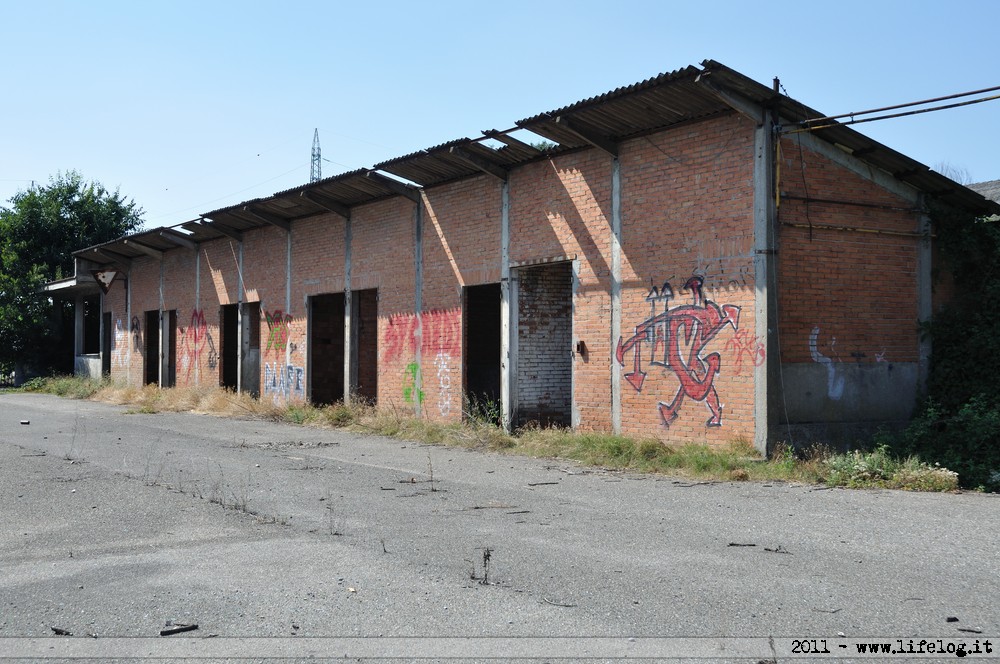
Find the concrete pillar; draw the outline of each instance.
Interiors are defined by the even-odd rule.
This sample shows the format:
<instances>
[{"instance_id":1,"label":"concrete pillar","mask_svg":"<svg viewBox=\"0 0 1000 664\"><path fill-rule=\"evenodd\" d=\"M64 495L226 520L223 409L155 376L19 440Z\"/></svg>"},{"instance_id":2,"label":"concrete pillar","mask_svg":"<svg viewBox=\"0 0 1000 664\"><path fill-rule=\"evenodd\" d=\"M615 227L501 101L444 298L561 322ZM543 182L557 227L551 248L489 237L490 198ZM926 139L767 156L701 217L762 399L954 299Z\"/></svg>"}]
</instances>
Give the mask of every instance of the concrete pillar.
<instances>
[{"instance_id":1,"label":"concrete pillar","mask_svg":"<svg viewBox=\"0 0 1000 664\"><path fill-rule=\"evenodd\" d=\"M344 315L344 344L343 355L344 361L343 384L344 404L350 404L352 392L356 384L357 377L355 321L353 316L352 299L352 222L350 216L347 216L345 226L345 238L344 242L345 252Z\"/></svg>"},{"instance_id":2,"label":"concrete pillar","mask_svg":"<svg viewBox=\"0 0 1000 664\"><path fill-rule=\"evenodd\" d=\"M780 401L780 353L777 341L777 292L776 285L777 271L776 256L777 238L776 211L774 191L775 165L775 134L772 111L764 111L764 121L756 127L754 135L754 169L753 173L754 217L755 335L765 346L765 361L754 369L754 446L761 454L769 453L770 440L778 411L776 406Z\"/></svg>"},{"instance_id":3,"label":"concrete pillar","mask_svg":"<svg viewBox=\"0 0 1000 664\"><path fill-rule=\"evenodd\" d=\"M501 372L500 388L501 394L501 424L506 431L510 432L513 410L513 395L512 391L513 365L512 337L515 333L512 323L517 319L513 314L514 300L512 288L510 264L510 211L509 178L502 183L501 194L501 316L500 368Z\"/></svg>"},{"instance_id":4,"label":"concrete pillar","mask_svg":"<svg viewBox=\"0 0 1000 664\"><path fill-rule=\"evenodd\" d=\"M621 434L622 401L620 368L614 357L614 351L621 336L622 306L621 302L622 284L621 269L622 231L621 186L620 158L616 156L612 158L611 223L611 270L610 293L611 301L610 324L611 372L610 376L611 398L611 419L613 434Z\"/></svg>"},{"instance_id":5,"label":"concrete pillar","mask_svg":"<svg viewBox=\"0 0 1000 664\"><path fill-rule=\"evenodd\" d=\"M417 417L422 416L422 406L420 396L422 391L422 310L423 268L423 248L422 244L423 230L423 201L425 194L421 191L420 199L414 204L414 253L415 275L414 279L416 328L415 333L415 358L416 372L413 378L414 411Z\"/></svg>"}]
</instances>

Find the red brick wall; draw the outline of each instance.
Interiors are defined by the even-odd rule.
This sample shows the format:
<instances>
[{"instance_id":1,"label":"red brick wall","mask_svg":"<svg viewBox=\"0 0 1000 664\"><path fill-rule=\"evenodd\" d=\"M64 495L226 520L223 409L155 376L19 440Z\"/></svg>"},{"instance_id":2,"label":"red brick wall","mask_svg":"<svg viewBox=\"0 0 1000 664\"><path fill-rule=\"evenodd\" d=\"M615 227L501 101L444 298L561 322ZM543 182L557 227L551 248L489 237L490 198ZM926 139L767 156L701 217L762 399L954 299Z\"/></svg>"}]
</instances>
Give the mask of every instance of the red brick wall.
<instances>
[{"instance_id":1,"label":"red brick wall","mask_svg":"<svg viewBox=\"0 0 1000 664\"><path fill-rule=\"evenodd\" d=\"M146 340L147 334L145 312L159 309L159 285L160 265L158 261L150 257L134 259L132 264L130 285L131 291L131 310L132 316L129 326L129 335L133 343L129 379L130 384L139 385L144 384L144 368L146 361ZM154 357L147 360L154 363L160 360Z\"/></svg>"},{"instance_id":2,"label":"red brick wall","mask_svg":"<svg viewBox=\"0 0 1000 664\"><path fill-rule=\"evenodd\" d=\"M545 311L572 307L572 330L562 342L568 356L580 340L587 352L572 354L572 402L582 430L611 429L611 375L616 371L621 379L623 432L671 441L721 443L754 436L754 367L765 361L763 340L756 337L753 232L753 122L735 113L625 142L620 149L623 218L621 338L611 339L611 157L597 150L583 150L526 165L510 173L510 256L523 275L548 261L574 261L579 273L575 291L565 288L564 302L547 302L524 314L530 324L544 323ZM398 197L358 207L352 211L352 289L378 289L377 321L362 321L362 334L377 351L379 405L407 412L420 408L427 417L451 421L461 418L462 288L500 280L501 185L483 175L423 191L423 280L421 315L416 316L414 202ZM917 360L916 316L917 238L820 228L827 225L907 233L918 229L913 212L783 200L779 214L778 280L781 363L813 362L815 353L861 362ZM291 306L286 305L286 233L271 226L246 233L244 247L245 301L260 302L261 385L267 365L306 367L307 297L344 291L345 220L331 214L293 222ZM168 252L165 262L165 308L178 310L178 385L189 384L192 365L203 378L211 375L209 337L218 349L218 306L238 301L237 244L225 238L202 246L201 299L194 300L194 253L183 249ZM791 195L855 201L908 208L911 204L820 156L787 139L782 142L779 189ZM151 259L138 259L133 269L132 312L144 326L143 311L158 308L159 264ZM133 382L142 382L141 351L132 360ZM372 372L376 360L362 355L359 376ZM124 309L122 296L110 296L108 310ZM197 355L192 355L191 329L199 330ZM526 368L532 360L528 352L519 358ZM113 376L122 373L114 359Z\"/></svg>"},{"instance_id":3,"label":"red brick wall","mask_svg":"<svg viewBox=\"0 0 1000 664\"><path fill-rule=\"evenodd\" d=\"M308 356L308 298L315 295L337 293L344 293L346 254L345 248L346 220L338 215L327 214L295 222L292 228L292 280L291 299L295 314L289 330L293 338L289 343L294 344L295 351L291 353L296 365L303 367L306 374L310 371ZM326 366L320 375L314 375L307 380L339 381L343 385L343 367ZM319 331L323 337L343 346L343 326L338 330ZM268 335L266 321L261 333ZM266 349L267 335L261 340Z\"/></svg>"},{"instance_id":4,"label":"red brick wall","mask_svg":"<svg viewBox=\"0 0 1000 664\"><path fill-rule=\"evenodd\" d=\"M532 421L543 426L572 426L572 336L573 332L572 265L566 261L518 269L518 304L517 402L516 425L522 426Z\"/></svg>"},{"instance_id":5,"label":"red brick wall","mask_svg":"<svg viewBox=\"0 0 1000 664\"><path fill-rule=\"evenodd\" d=\"M286 306L287 264L287 233L281 228L267 226L244 233L244 282L246 291L244 302L260 302L260 320L249 323L258 326L260 337L260 364L261 396L275 397L266 393L264 376L269 366L274 372L286 370L287 365L302 367L305 359L305 313L303 305L292 300L290 308Z\"/></svg>"},{"instance_id":6,"label":"red brick wall","mask_svg":"<svg viewBox=\"0 0 1000 664\"><path fill-rule=\"evenodd\" d=\"M416 359L412 342L391 346L387 352L385 341L387 333L391 337L412 318L415 306L414 202L399 197L359 207L352 210L352 290L377 288L379 297L377 330L364 330L366 335L377 334L379 375L377 400L380 406L397 408L402 412L413 412L419 396L414 390L412 372L407 369ZM408 388L409 400L405 399L404 390Z\"/></svg>"},{"instance_id":7,"label":"red brick wall","mask_svg":"<svg viewBox=\"0 0 1000 664\"><path fill-rule=\"evenodd\" d=\"M622 278L622 432L657 437L669 441L723 443L739 438L753 440L754 362L763 360L754 331L753 218L753 124L741 116L732 114L719 119L697 123L625 143L621 152L623 223ZM702 298L685 286L694 275L703 278ZM673 325L679 334L667 334Z\"/></svg>"},{"instance_id":8,"label":"red brick wall","mask_svg":"<svg viewBox=\"0 0 1000 664\"><path fill-rule=\"evenodd\" d=\"M780 205L778 267L781 362L815 362L811 341L815 336L815 351L837 363L914 362L918 359L917 302L918 237L822 228L828 226L910 233L920 230L915 212L816 202L809 203L785 198ZM911 209L913 204L809 150L801 149L792 137L782 140L780 191L793 196L856 202Z\"/></svg>"},{"instance_id":9,"label":"red brick wall","mask_svg":"<svg viewBox=\"0 0 1000 664\"><path fill-rule=\"evenodd\" d=\"M131 352L132 344L129 332L130 318L128 314L126 298L127 288L126 272L122 271L117 279L113 282L108 292L105 296L103 311L111 313L111 380L123 382L127 381L128 358Z\"/></svg>"},{"instance_id":10,"label":"red brick wall","mask_svg":"<svg viewBox=\"0 0 1000 664\"><path fill-rule=\"evenodd\" d=\"M462 388L463 336L462 287L500 281L501 221L501 184L494 178L482 176L427 189L423 198L423 263L421 375L421 388L425 415L432 419L458 421L462 416L463 399Z\"/></svg>"},{"instance_id":11,"label":"red brick wall","mask_svg":"<svg viewBox=\"0 0 1000 664\"><path fill-rule=\"evenodd\" d=\"M163 307L165 312L172 310L176 311L175 355L176 359L175 371L176 387L199 384L203 377L208 378L202 365L207 331L207 326L200 304L196 299L197 283L197 254L186 247L165 252L162 260L163 270Z\"/></svg>"},{"instance_id":12,"label":"red brick wall","mask_svg":"<svg viewBox=\"0 0 1000 664\"><path fill-rule=\"evenodd\" d=\"M586 343L588 353L573 358L574 395L580 417L579 428L589 430L609 430L611 426L610 379L611 344L608 323L610 319L611 158L598 150L586 150L528 165L514 171L510 178L511 214L511 260L516 263L532 262L561 257L579 260L579 284L572 303L575 310L573 337ZM572 342L565 350L568 355L573 349Z\"/></svg>"},{"instance_id":13,"label":"red brick wall","mask_svg":"<svg viewBox=\"0 0 1000 664\"><path fill-rule=\"evenodd\" d=\"M221 306L239 302L239 242L228 238L223 238L200 244L201 292L200 307L206 322L204 347L201 358L200 380L202 385L219 385L221 381L220 373L222 348L221 327Z\"/></svg>"}]
</instances>

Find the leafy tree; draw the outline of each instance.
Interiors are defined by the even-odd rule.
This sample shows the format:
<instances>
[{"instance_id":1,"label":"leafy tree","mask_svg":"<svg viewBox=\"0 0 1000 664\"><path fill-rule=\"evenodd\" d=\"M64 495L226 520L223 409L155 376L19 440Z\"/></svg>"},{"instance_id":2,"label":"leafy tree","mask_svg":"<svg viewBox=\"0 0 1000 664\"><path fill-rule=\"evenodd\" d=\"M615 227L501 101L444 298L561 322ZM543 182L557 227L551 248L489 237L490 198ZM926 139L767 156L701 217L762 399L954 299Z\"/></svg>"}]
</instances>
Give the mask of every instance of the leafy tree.
<instances>
[{"instance_id":1,"label":"leafy tree","mask_svg":"<svg viewBox=\"0 0 1000 664\"><path fill-rule=\"evenodd\" d=\"M49 184L19 192L9 200L10 207L0 206L0 340L0 369L8 372L15 367L29 367L37 373L52 370L64 311L38 291L44 283L73 275L73 251L111 240L138 229L142 222L142 209L117 191L111 192L98 182L86 182L78 172L71 171L51 177Z\"/></svg>"}]
</instances>

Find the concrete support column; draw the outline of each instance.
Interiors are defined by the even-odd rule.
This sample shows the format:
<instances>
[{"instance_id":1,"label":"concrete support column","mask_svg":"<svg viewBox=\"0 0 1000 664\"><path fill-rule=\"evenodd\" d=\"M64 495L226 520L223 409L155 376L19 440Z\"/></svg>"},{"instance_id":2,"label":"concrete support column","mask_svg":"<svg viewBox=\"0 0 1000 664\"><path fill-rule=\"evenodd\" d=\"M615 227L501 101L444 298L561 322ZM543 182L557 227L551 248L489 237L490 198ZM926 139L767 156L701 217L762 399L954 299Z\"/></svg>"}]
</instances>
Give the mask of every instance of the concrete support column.
<instances>
[{"instance_id":1,"label":"concrete support column","mask_svg":"<svg viewBox=\"0 0 1000 664\"><path fill-rule=\"evenodd\" d=\"M201 251L200 247L195 250L196 254L195 269L195 305L194 309L200 312L204 319L204 313L201 306L200 295L200 277ZM195 384L200 386L200 353L194 364L194 370ZM207 320L205 333L207 334Z\"/></svg>"},{"instance_id":2,"label":"concrete support column","mask_svg":"<svg viewBox=\"0 0 1000 664\"><path fill-rule=\"evenodd\" d=\"M292 232L290 225L286 232L286 270L285 301L284 313L287 317L291 317L292 259ZM284 366L278 369L284 372L286 367L292 364L291 357L291 342L286 339L285 350ZM286 375L286 380L291 381L291 377Z\"/></svg>"},{"instance_id":3,"label":"concrete support column","mask_svg":"<svg viewBox=\"0 0 1000 664\"><path fill-rule=\"evenodd\" d=\"M344 313L344 342L343 355L344 359L343 384L344 403L349 404L356 381L357 369L354 350L355 338L355 329L352 302L352 222L350 216L347 216L345 226L345 238L344 242L345 252Z\"/></svg>"},{"instance_id":4,"label":"concrete support column","mask_svg":"<svg viewBox=\"0 0 1000 664\"><path fill-rule=\"evenodd\" d=\"M500 367L501 371L500 387L501 413L502 426L507 431L511 431L513 408L513 395L512 390L513 368L512 337L515 333L512 323L516 318L513 314L514 299L512 289L510 263L510 212L509 179L503 181L501 189L501 309Z\"/></svg>"},{"instance_id":5,"label":"concrete support column","mask_svg":"<svg viewBox=\"0 0 1000 664\"><path fill-rule=\"evenodd\" d=\"M132 356L134 352L134 332L132 328L131 285L131 267L126 273L125 289L126 301L126 321L125 326L128 331L125 338L128 350L126 357L126 384L131 386L132 382L131 365L132 367Z\"/></svg>"},{"instance_id":6,"label":"concrete support column","mask_svg":"<svg viewBox=\"0 0 1000 664\"><path fill-rule=\"evenodd\" d=\"M622 284L621 267L622 235L621 179L620 159L616 155L612 160L611 221L611 235L610 242L611 260L610 293L611 300L610 325L611 372L610 376L611 398L611 416L612 430L614 434L621 434L622 412L621 375L620 368L614 358L614 350L621 336L622 306L621 302Z\"/></svg>"},{"instance_id":7,"label":"concrete support column","mask_svg":"<svg viewBox=\"0 0 1000 664\"><path fill-rule=\"evenodd\" d=\"M238 285L237 318L237 329L238 345L240 350L237 354L237 384L236 393L242 393L243 389L243 364L244 354L248 351L249 345L249 340L244 332L244 290L245 286L244 279L244 250L243 239L238 240Z\"/></svg>"},{"instance_id":8,"label":"concrete support column","mask_svg":"<svg viewBox=\"0 0 1000 664\"><path fill-rule=\"evenodd\" d=\"M158 319L159 323L158 374L158 386L162 389L166 376L166 369L167 355L165 352L166 346L169 342L169 334L166 334L164 319L164 265L162 259L159 262L158 308L159 310L159 315Z\"/></svg>"},{"instance_id":9,"label":"concrete support column","mask_svg":"<svg viewBox=\"0 0 1000 664\"><path fill-rule=\"evenodd\" d=\"M780 399L780 353L777 341L777 265L776 261L777 233L775 197L775 133L772 112L764 111L763 122L756 127L754 135L754 169L753 173L754 215L755 334L765 345L765 362L754 369L754 444L756 449L765 455L769 452L770 440L778 411L776 406Z\"/></svg>"},{"instance_id":10,"label":"concrete support column","mask_svg":"<svg viewBox=\"0 0 1000 664\"><path fill-rule=\"evenodd\" d=\"M423 267L423 248L422 244L423 232L423 198L425 194L421 191L421 197L414 205L414 254L415 276L414 280L416 329L415 334L415 360L416 370L413 380L414 410L417 417L422 416L422 406L420 396L422 392L422 311Z\"/></svg>"}]
</instances>

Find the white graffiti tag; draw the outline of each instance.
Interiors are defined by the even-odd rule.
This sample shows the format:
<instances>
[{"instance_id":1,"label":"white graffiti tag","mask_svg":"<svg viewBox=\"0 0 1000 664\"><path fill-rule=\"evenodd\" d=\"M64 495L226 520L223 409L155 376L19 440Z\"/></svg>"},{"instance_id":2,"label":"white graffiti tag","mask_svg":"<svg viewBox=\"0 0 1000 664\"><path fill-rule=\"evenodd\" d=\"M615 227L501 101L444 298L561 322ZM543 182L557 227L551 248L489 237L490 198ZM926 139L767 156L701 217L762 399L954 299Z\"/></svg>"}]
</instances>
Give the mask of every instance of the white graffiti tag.
<instances>
[{"instance_id":1,"label":"white graffiti tag","mask_svg":"<svg viewBox=\"0 0 1000 664\"><path fill-rule=\"evenodd\" d=\"M838 369L839 360L836 362L829 357L823 355L817 348L817 342L821 329L817 326L812 329L809 340L809 347L811 356L813 361L825 365L827 370L828 380L827 392L829 398L836 401L841 399L843 395L845 384L845 376ZM831 352L835 354L836 337L833 337L831 344Z\"/></svg>"},{"instance_id":2,"label":"white graffiti tag","mask_svg":"<svg viewBox=\"0 0 1000 664\"><path fill-rule=\"evenodd\" d=\"M452 401L450 367L451 355L440 350L435 357L435 365L438 369L437 374L439 381L439 390L438 405L439 411L442 416L448 416L451 411Z\"/></svg>"}]
</instances>

